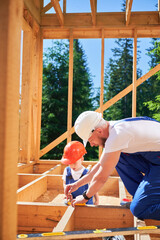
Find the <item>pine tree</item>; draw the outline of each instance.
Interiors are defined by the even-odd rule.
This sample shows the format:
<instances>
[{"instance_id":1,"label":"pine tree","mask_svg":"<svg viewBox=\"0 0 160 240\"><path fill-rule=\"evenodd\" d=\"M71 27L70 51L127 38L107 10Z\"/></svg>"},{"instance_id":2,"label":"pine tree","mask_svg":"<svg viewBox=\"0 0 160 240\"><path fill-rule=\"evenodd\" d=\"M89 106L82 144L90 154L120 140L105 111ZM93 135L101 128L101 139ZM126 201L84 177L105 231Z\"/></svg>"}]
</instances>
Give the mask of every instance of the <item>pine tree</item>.
<instances>
[{"instance_id":1,"label":"pine tree","mask_svg":"<svg viewBox=\"0 0 160 240\"><path fill-rule=\"evenodd\" d=\"M41 148L44 147L62 134L67 130L67 121L68 99L68 81L69 59L69 41L54 41L52 47L48 49L44 56L43 86L42 103L42 118L41 141ZM72 117L73 121L72 124L73 126L76 119L80 113L86 110L92 110L92 77L89 71L87 63L87 57L86 57L83 49L78 40L74 40L73 59L73 106ZM60 159L63 153L64 146L66 145L66 140L60 144L44 156L45 158L56 159ZM96 150L92 149L87 146L87 160L94 158L98 155ZM77 140L81 141L77 135L73 133L73 140L77 139Z\"/></svg>"},{"instance_id":2,"label":"pine tree","mask_svg":"<svg viewBox=\"0 0 160 240\"><path fill-rule=\"evenodd\" d=\"M149 98L150 101L144 103L145 107L146 105L150 111L150 116L160 121L160 94L159 96L160 90L160 72L157 72L156 74L152 76L149 80L149 87L150 91ZM152 39L152 46L149 50L148 48L148 54L150 57L151 58L149 63L151 68L155 67L156 65L160 63L160 43L159 39Z\"/></svg>"}]
</instances>

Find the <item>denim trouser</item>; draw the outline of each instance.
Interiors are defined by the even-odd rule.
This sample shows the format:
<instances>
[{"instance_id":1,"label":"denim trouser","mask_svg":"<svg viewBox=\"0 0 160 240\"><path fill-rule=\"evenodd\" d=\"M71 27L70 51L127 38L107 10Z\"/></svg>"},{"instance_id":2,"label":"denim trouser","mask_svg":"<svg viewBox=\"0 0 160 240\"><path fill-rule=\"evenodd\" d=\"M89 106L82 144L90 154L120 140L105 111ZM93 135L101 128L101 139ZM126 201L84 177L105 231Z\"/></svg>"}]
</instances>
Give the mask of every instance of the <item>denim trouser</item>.
<instances>
[{"instance_id":1,"label":"denim trouser","mask_svg":"<svg viewBox=\"0 0 160 240\"><path fill-rule=\"evenodd\" d=\"M121 153L119 161L116 167L117 171L129 193L133 196L133 200L130 207L131 212L137 217L141 219L153 219L160 220L160 151L158 152L145 152L129 153L131 154L125 153Z\"/></svg>"}]
</instances>

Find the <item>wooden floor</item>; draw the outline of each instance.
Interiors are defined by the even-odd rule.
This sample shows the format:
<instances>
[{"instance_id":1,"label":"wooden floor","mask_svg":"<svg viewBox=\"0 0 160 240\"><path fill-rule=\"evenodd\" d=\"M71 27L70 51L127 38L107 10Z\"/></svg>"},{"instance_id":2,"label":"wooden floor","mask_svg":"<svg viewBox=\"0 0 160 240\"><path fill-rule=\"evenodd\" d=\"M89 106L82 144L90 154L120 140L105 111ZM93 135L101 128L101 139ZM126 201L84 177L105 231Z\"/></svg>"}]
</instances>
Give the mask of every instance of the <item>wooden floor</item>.
<instances>
[{"instance_id":1,"label":"wooden floor","mask_svg":"<svg viewBox=\"0 0 160 240\"><path fill-rule=\"evenodd\" d=\"M99 192L100 202L98 206L89 205L85 206L77 206L74 208L65 205L64 201L64 197L62 176L65 166L60 164L62 162L55 160L41 160L38 164L31 163L27 165L19 164L18 168L19 188L17 192L18 206L18 234L31 234L51 232L80 231L101 229L124 228L129 228L146 225L160 225L159 221L149 221L143 222L136 219L132 214L128 208L120 206L120 200L127 197L131 199L116 171L114 171L106 183ZM160 235L159 230L156 230L159 234L155 235L140 234L135 234L129 231L124 233L126 239L147 240L151 239L155 240L160 239ZM83 165L90 169L94 166L96 162L85 161ZM104 234L96 233L92 238L100 239ZM88 238L91 236L83 234L83 239ZM72 239L68 236L62 237L65 239ZM75 235L75 239L80 238L80 236ZM53 236L48 239L57 239ZM116 233L112 234L116 236Z\"/></svg>"}]
</instances>

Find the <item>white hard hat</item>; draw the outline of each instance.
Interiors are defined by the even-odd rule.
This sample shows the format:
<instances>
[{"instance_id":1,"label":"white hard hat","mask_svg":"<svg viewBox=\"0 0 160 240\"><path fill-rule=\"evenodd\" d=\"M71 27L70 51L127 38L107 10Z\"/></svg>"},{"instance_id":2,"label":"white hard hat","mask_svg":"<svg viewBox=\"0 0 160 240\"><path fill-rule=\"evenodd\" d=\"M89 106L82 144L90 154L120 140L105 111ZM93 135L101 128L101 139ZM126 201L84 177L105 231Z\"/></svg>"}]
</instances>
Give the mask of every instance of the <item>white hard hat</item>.
<instances>
[{"instance_id":1,"label":"white hard hat","mask_svg":"<svg viewBox=\"0 0 160 240\"><path fill-rule=\"evenodd\" d=\"M76 134L83 140L85 147L88 140L91 135L92 131L95 130L96 126L98 125L102 118L102 114L97 112L91 111L86 111L82 113L81 113L76 120L74 126Z\"/></svg>"}]
</instances>

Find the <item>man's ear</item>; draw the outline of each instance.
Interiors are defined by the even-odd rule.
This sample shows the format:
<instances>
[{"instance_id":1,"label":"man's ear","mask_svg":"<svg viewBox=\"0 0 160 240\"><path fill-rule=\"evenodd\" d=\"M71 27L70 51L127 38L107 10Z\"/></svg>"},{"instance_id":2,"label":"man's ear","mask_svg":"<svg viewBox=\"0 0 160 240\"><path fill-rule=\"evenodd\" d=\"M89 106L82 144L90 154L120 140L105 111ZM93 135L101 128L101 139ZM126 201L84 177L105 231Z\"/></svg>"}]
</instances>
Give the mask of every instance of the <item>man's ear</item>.
<instances>
[{"instance_id":1,"label":"man's ear","mask_svg":"<svg viewBox=\"0 0 160 240\"><path fill-rule=\"evenodd\" d=\"M100 134L102 133L102 129L100 127L96 129L97 133Z\"/></svg>"}]
</instances>

